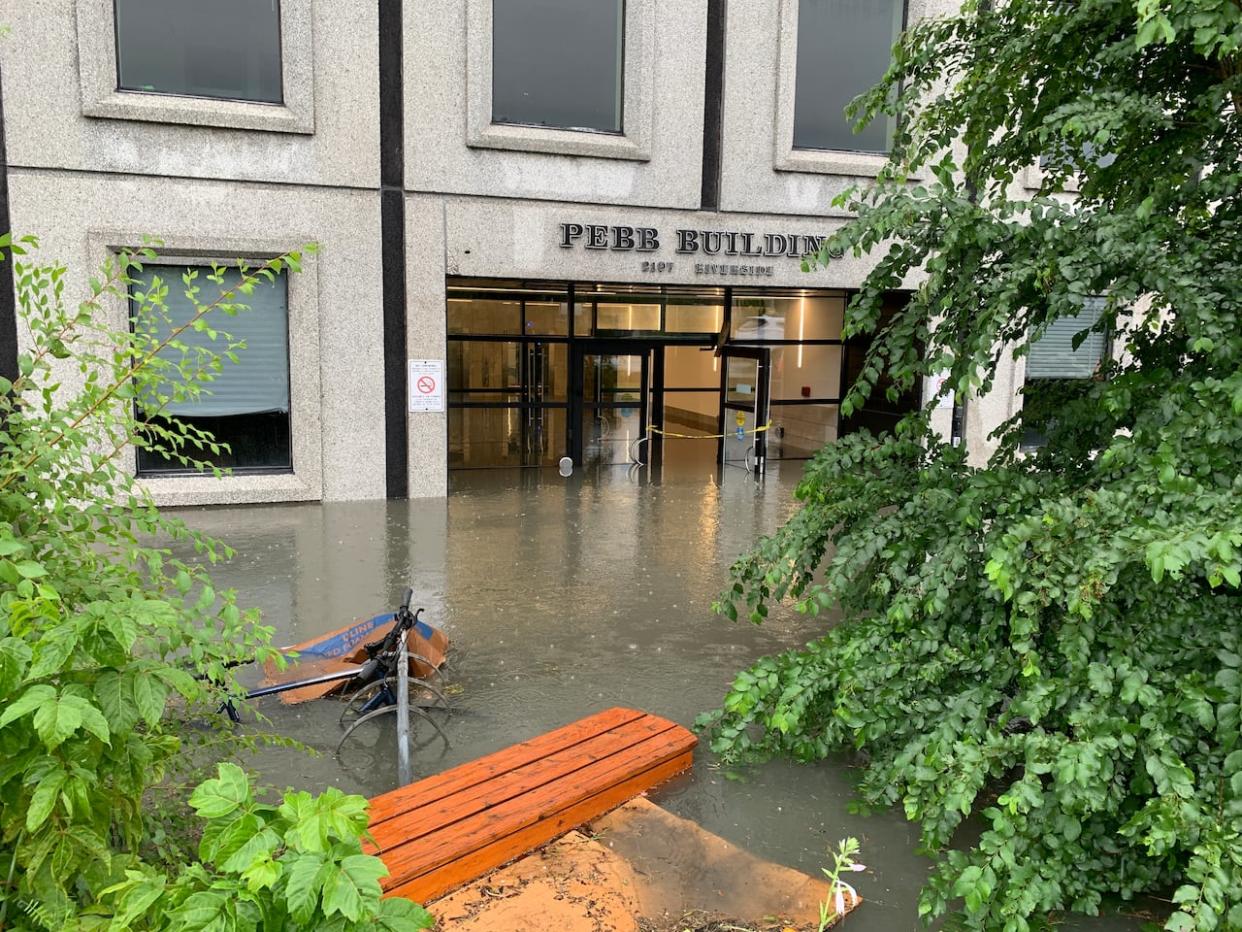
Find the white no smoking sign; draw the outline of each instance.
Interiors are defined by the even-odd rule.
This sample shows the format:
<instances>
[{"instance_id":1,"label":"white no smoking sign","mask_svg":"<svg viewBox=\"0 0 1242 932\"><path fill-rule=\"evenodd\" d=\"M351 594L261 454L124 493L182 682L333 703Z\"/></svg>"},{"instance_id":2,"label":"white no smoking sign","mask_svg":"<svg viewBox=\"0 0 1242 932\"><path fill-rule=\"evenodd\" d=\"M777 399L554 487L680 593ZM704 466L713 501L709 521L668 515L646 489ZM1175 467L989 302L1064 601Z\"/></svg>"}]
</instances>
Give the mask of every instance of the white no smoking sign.
<instances>
[{"instance_id":1,"label":"white no smoking sign","mask_svg":"<svg viewBox=\"0 0 1242 932\"><path fill-rule=\"evenodd\" d=\"M445 411L443 378L444 374L444 361L439 359L411 359L408 364L409 370L409 409L410 413L425 412L441 412Z\"/></svg>"}]
</instances>

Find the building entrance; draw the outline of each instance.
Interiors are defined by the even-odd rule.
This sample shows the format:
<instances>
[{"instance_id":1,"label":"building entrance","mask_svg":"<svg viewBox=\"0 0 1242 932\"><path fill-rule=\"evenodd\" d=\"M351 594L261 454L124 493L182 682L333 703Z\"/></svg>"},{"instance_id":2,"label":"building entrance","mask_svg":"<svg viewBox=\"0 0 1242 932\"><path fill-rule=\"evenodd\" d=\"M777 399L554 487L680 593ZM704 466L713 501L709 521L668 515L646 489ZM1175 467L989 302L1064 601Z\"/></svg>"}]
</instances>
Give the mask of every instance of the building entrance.
<instances>
[{"instance_id":1,"label":"building entrance","mask_svg":"<svg viewBox=\"0 0 1242 932\"><path fill-rule=\"evenodd\" d=\"M574 463L585 466L605 466L631 463L639 440L648 436L649 408L652 397L650 376L651 358L657 348L645 342L602 341L589 340L575 343L572 351L574 384L571 396L569 450Z\"/></svg>"},{"instance_id":2,"label":"building entrance","mask_svg":"<svg viewBox=\"0 0 1242 932\"><path fill-rule=\"evenodd\" d=\"M841 425L837 412L845 381L858 366L866 347L843 342L841 328L847 295L843 292L678 287L451 278L447 283L449 468L524 467L553 466L567 454L578 467L605 467L639 462L663 469L722 463L760 469L767 460L805 459L853 426L884 427L889 411Z\"/></svg>"}]
</instances>

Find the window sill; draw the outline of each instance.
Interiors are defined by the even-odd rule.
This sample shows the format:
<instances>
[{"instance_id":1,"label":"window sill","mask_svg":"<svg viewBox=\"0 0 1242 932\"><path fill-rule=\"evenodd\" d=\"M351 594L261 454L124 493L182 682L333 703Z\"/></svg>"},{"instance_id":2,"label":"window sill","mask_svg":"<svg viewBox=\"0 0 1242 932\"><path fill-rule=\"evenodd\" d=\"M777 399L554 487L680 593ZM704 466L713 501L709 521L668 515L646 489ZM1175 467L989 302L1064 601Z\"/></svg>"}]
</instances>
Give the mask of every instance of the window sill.
<instances>
[{"instance_id":1,"label":"window sill","mask_svg":"<svg viewBox=\"0 0 1242 932\"><path fill-rule=\"evenodd\" d=\"M774 168L778 171L842 175L860 177L876 177L889 162L888 156L884 154L825 150L791 149L776 158Z\"/></svg>"},{"instance_id":2,"label":"window sill","mask_svg":"<svg viewBox=\"0 0 1242 932\"><path fill-rule=\"evenodd\" d=\"M297 114L287 106L243 101L192 97L128 91L115 91L98 99L83 102L83 114L90 117L154 122L209 127L243 129L302 134L314 134L314 119L312 113Z\"/></svg>"},{"instance_id":3,"label":"window sill","mask_svg":"<svg viewBox=\"0 0 1242 932\"><path fill-rule=\"evenodd\" d=\"M117 90L118 70L116 40L116 13L113 0L75 0L79 78L83 115L96 118L312 135L315 125L312 11L314 0L281 5L281 83L285 99L284 105Z\"/></svg>"},{"instance_id":4,"label":"window sill","mask_svg":"<svg viewBox=\"0 0 1242 932\"><path fill-rule=\"evenodd\" d=\"M322 491L292 472L277 474L248 474L232 475L219 478L209 475L187 476L141 477L137 479L138 486L151 494L157 505L164 507L274 503L290 501L319 501L322 497Z\"/></svg>"},{"instance_id":5,"label":"window sill","mask_svg":"<svg viewBox=\"0 0 1242 932\"><path fill-rule=\"evenodd\" d=\"M467 142L470 147L607 158L637 161L649 161L651 157L649 148L640 144L633 138L618 134L560 129L513 124L490 124L469 133Z\"/></svg>"},{"instance_id":6,"label":"window sill","mask_svg":"<svg viewBox=\"0 0 1242 932\"><path fill-rule=\"evenodd\" d=\"M655 64L656 45L655 26L656 0L633 0L625 4L625 49L622 82L622 110L626 129L624 135L575 131L535 126L492 123L493 110L492 87L493 27L492 0L467 0L466 145L472 148L601 158L641 162L650 161L654 134Z\"/></svg>"}]
</instances>

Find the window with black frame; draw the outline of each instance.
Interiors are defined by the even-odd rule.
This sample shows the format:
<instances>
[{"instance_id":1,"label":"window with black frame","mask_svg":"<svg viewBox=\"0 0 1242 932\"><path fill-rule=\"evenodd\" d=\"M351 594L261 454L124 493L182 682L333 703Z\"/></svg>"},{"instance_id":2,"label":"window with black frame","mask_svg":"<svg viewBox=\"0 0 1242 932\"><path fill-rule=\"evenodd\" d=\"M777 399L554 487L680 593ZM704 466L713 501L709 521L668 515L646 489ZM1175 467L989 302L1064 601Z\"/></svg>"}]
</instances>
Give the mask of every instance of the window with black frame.
<instances>
[{"instance_id":1,"label":"window with black frame","mask_svg":"<svg viewBox=\"0 0 1242 932\"><path fill-rule=\"evenodd\" d=\"M117 88L126 91L280 104L283 100L279 0L115 0Z\"/></svg>"},{"instance_id":2,"label":"window with black frame","mask_svg":"<svg viewBox=\"0 0 1242 932\"><path fill-rule=\"evenodd\" d=\"M1023 433L1021 448L1032 452L1045 444L1049 433L1068 404L1082 397L1098 374L1108 352L1109 338L1103 330L1095 329L1104 311L1106 301L1102 296L1085 299L1081 312L1056 319L1030 346L1027 357L1022 412Z\"/></svg>"},{"instance_id":3,"label":"window with black frame","mask_svg":"<svg viewBox=\"0 0 1242 932\"><path fill-rule=\"evenodd\" d=\"M877 84L888 68L892 47L903 29L906 0L798 0L797 39L793 145L795 149L859 151L885 153L891 147L893 120L880 117L855 134L852 121L845 115L845 107L855 98Z\"/></svg>"},{"instance_id":4,"label":"window with black frame","mask_svg":"<svg viewBox=\"0 0 1242 932\"><path fill-rule=\"evenodd\" d=\"M769 417L771 425L766 435L768 459L805 459L838 437L843 342L842 329L845 300L844 293L797 292L793 293L734 294L731 312L730 345L763 346L769 347Z\"/></svg>"},{"instance_id":5,"label":"window with black frame","mask_svg":"<svg viewBox=\"0 0 1242 932\"><path fill-rule=\"evenodd\" d=\"M220 369L196 397L138 400L138 415L157 424L171 417L210 434L221 447L218 452L194 449L187 452L211 465L241 473L288 472L292 469L287 277L282 271L272 282L258 282L250 294L235 298L249 307L230 317L217 309L205 316L217 334L227 333L232 343L245 343L236 352L237 362L223 361ZM166 314L131 299L132 325L165 345L157 355L174 367L204 352L223 354L231 342L193 326L197 311L193 302L185 296L181 279L186 267L149 265L134 275L133 291L144 294L152 289L157 277L167 284ZM139 446L137 461L139 475L184 474L191 471L173 456ZM201 303L211 303L215 288L222 293L236 289L242 277L238 270L225 270L221 285L205 282L211 268L197 267Z\"/></svg>"},{"instance_id":6,"label":"window with black frame","mask_svg":"<svg viewBox=\"0 0 1242 932\"><path fill-rule=\"evenodd\" d=\"M531 285L514 282L479 281L450 285L446 308L447 330L448 439L450 468L475 468L554 465L565 453L569 383L569 316L568 289L563 284Z\"/></svg>"},{"instance_id":7,"label":"window with black frame","mask_svg":"<svg viewBox=\"0 0 1242 932\"><path fill-rule=\"evenodd\" d=\"M623 130L624 0L493 0L492 123L525 125L620 134Z\"/></svg>"}]
</instances>

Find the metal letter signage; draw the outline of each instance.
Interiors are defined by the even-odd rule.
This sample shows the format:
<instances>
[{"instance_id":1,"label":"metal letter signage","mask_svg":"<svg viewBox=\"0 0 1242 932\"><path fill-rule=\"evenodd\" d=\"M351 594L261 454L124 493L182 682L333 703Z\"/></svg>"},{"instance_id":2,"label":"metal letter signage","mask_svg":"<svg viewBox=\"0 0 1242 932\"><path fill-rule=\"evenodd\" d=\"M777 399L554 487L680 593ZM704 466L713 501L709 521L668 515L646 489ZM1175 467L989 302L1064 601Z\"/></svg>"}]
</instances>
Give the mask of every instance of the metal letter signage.
<instances>
[{"instance_id":1,"label":"metal letter signage","mask_svg":"<svg viewBox=\"0 0 1242 932\"><path fill-rule=\"evenodd\" d=\"M674 233L675 251L678 255L714 257L740 257L747 259L799 259L818 252L825 242L826 236L789 233L757 233L726 230L676 229ZM581 248L594 251L651 253L658 251L661 245L659 232L656 228L569 222L560 224L559 246L566 249ZM697 275L771 277L775 266L744 261L739 264L735 258L732 262L695 262L692 267ZM673 262L643 262L643 271L674 271ZM831 258L840 258L842 253L834 251Z\"/></svg>"},{"instance_id":2,"label":"metal letter signage","mask_svg":"<svg viewBox=\"0 0 1242 932\"><path fill-rule=\"evenodd\" d=\"M410 359L408 363L409 373L409 413L442 413L445 409L444 378L444 359Z\"/></svg>"}]
</instances>

